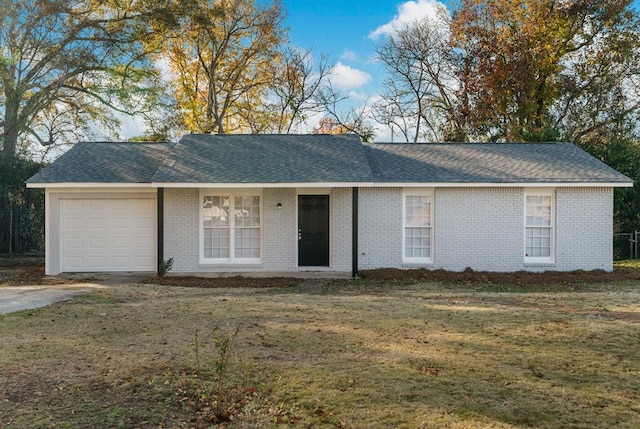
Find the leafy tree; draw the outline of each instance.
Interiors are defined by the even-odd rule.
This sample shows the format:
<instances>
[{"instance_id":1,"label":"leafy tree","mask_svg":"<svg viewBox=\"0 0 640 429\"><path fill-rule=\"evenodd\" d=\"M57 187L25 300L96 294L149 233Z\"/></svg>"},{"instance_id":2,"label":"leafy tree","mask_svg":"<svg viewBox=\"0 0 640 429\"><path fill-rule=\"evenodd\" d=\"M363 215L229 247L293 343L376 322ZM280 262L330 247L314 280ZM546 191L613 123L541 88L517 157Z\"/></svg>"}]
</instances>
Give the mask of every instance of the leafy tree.
<instances>
[{"instance_id":1,"label":"leafy tree","mask_svg":"<svg viewBox=\"0 0 640 429\"><path fill-rule=\"evenodd\" d=\"M152 29L148 23L163 17L156 2L146 1L131 2L122 0L74 2L66 0L0 1L0 123L0 144L5 155L16 156L21 139L32 139L46 146L87 133L98 123L108 127L115 123L109 111L133 112L142 109L145 96L153 93L154 86L149 83L156 77L146 55L150 45Z\"/></svg>"},{"instance_id":2,"label":"leafy tree","mask_svg":"<svg viewBox=\"0 0 640 429\"><path fill-rule=\"evenodd\" d=\"M595 114L602 102L610 104L611 91L639 69L633 52L638 45L637 16L630 8L631 0L615 0L604 2L585 0L560 1L556 0L463 0L459 8L454 11L451 25L453 46L460 54L462 59L458 72L464 85L459 88L459 96L467 100L467 106L460 106L472 125L474 133L489 140L530 141L555 139L561 136L575 141L587 132L607 125L612 120ZM632 113L640 107L636 99L618 112L624 114ZM586 124L578 118L586 111L591 111L590 117L595 123ZM631 70L621 71L631 65ZM629 100L638 94L630 94Z\"/></svg>"},{"instance_id":3,"label":"leafy tree","mask_svg":"<svg viewBox=\"0 0 640 429\"><path fill-rule=\"evenodd\" d=\"M278 49L285 40L286 32L283 27L284 15L280 2L268 3L255 0L184 0L176 11L177 26L166 29L168 36L161 57L168 60L173 75L172 84L176 100L186 126L190 132L223 134L227 132L246 131L251 128L251 122L259 123L255 118L255 110L263 101L277 65L281 61Z\"/></svg>"},{"instance_id":4,"label":"leafy tree","mask_svg":"<svg viewBox=\"0 0 640 429\"><path fill-rule=\"evenodd\" d=\"M640 64L638 15L630 6L630 0L599 2L588 0L461 0L450 15L435 21L426 19L412 24L389 37L378 49L378 56L387 70L383 102L377 103L376 119L402 131L407 141L428 138L449 140L510 141L544 141L564 139L576 142L608 136L616 129L634 124L640 111Z\"/></svg>"},{"instance_id":5,"label":"leafy tree","mask_svg":"<svg viewBox=\"0 0 640 429\"><path fill-rule=\"evenodd\" d=\"M614 137L606 141L592 141L583 144L585 150L632 179L636 184L640 182L640 146L638 138ZM614 208L615 230L625 232L640 231L640 225L640 189L637 185L632 188L615 188Z\"/></svg>"},{"instance_id":6,"label":"leafy tree","mask_svg":"<svg viewBox=\"0 0 640 429\"><path fill-rule=\"evenodd\" d=\"M0 152L0 253L8 253L41 250L44 246L44 192L40 189L27 189L24 185L25 181L42 168L42 164L30 160L12 156Z\"/></svg>"}]
</instances>

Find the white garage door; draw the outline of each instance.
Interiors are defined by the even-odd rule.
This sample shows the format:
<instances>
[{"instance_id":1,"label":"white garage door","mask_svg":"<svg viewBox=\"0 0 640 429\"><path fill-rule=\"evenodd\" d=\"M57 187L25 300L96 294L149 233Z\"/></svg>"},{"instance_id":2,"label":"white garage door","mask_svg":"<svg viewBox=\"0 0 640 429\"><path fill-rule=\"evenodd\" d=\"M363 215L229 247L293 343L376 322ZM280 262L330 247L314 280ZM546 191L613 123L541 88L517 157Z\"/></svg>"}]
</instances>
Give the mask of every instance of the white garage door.
<instances>
[{"instance_id":1,"label":"white garage door","mask_svg":"<svg viewBox=\"0 0 640 429\"><path fill-rule=\"evenodd\" d=\"M151 199L60 199L61 237L61 264L62 272L101 272L124 271L155 271L155 200Z\"/></svg>"}]
</instances>

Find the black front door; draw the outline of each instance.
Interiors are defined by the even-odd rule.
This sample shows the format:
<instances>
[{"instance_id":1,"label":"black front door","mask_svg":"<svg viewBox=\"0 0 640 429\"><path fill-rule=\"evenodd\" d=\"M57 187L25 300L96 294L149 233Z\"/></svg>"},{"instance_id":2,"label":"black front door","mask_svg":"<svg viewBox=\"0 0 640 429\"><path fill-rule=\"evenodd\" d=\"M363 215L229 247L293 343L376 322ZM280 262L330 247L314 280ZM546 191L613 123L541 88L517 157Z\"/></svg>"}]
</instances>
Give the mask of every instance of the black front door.
<instances>
[{"instance_id":1,"label":"black front door","mask_svg":"<svg viewBox=\"0 0 640 429\"><path fill-rule=\"evenodd\" d=\"M300 195L298 198L298 266L329 266L329 195Z\"/></svg>"}]
</instances>

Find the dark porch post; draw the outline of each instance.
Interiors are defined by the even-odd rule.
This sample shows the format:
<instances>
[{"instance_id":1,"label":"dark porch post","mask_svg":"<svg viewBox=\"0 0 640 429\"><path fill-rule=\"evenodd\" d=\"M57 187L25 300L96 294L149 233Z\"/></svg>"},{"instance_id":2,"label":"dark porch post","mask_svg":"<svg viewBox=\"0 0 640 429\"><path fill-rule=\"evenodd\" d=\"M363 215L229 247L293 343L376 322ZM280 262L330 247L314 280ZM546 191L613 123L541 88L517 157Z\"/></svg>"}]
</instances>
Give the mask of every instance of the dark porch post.
<instances>
[{"instance_id":1,"label":"dark porch post","mask_svg":"<svg viewBox=\"0 0 640 429\"><path fill-rule=\"evenodd\" d=\"M358 199L359 187L353 187L352 190L352 277L357 279L358 275Z\"/></svg>"},{"instance_id":2,"label":"dark porch post","mask_svg":"<svg viewBox=\"0 0 640 429\"><path fill-rule=\"evenodd\" d=\"M164 260L164 188L158 188L157 191L157 270L158 276L160 273L160 266Z\"/></svg>"}]
</instances>

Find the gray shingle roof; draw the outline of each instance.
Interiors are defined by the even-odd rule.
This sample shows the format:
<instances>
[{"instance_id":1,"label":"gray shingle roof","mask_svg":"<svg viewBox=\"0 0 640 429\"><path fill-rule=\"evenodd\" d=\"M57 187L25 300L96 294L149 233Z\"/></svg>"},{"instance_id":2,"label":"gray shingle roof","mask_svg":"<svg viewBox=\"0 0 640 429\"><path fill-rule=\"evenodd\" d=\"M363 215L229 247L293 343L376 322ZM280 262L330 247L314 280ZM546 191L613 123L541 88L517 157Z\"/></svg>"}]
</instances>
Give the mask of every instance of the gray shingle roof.
<instances>
[{"instance_id":1,"label":"gray shingle roof","mask_svg":"<svg viewBox=\"0 0 640 429\"><path fill-rule=\"evenodd\" d=\"M82 142L75 145L54 162L27 180L27 183L135 183L150 183L153 176L175 143L132 143Z\"/></svg>"},{"instance_id":2,"label":"gray shingle roof","mask_svg":"<svg viewBox=\"0 0 640 429\"><path fill-rule=\"evenodd\" d=\"M153 178L155 183L303 183L342 182L371 182L371 172L363 147L358 137L354 135L185 135L174 148L172 159L163 164Z\"/></svg>"},{"instance_id":3,"label":"gray shingle roof","mask_svg":"<svg viewBox=\"0 0 640 429\"><path fill-rule=\"evenodd\" d=\"M327 183L514 183L591 183L630 184L631 180L570 143L537 143L461 144L455 143L391 144L362 144L355 135L186 135L177 143L79 143L49 166L28 180L29 184L68 183L151 183L165 184L178 183L211 184Z\"/></svg>"},{"instance_id":4,"label":"gray shingle roof","mask_svg":"<svg viewBox=\"0 0 640 429\"><path fill-rule=\"evenodd\" d=\"M392 183L548 183L628 183L632 180L570 143L497 143L493 144L477 143L424 143L422 144L381 144L365 145L365 150L371 166L375 182Z\"/></svg>"}]
</instances>

